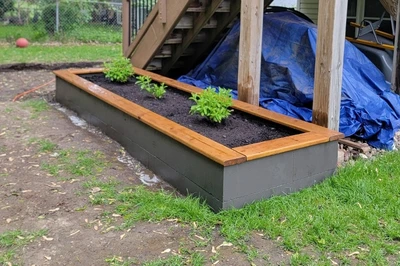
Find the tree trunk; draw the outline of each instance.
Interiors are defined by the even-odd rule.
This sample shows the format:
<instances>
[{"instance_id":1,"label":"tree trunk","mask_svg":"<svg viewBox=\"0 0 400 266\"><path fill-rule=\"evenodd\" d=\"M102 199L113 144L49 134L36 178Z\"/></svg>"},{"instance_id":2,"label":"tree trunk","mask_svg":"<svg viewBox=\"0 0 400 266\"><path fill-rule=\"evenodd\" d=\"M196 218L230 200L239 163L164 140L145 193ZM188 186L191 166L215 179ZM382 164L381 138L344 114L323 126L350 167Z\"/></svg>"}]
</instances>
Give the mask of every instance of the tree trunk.
<instances>
[{"instance_id":1,"label":"tree trunk","mask_svg":"<svg viewBox=\"0 0 400 266\"><path fill-rule=\"evenodd\" d=\"M396 19L396 13L398 0L379 0L388 13L395 19Z\"/></svg>"}]
</instances>

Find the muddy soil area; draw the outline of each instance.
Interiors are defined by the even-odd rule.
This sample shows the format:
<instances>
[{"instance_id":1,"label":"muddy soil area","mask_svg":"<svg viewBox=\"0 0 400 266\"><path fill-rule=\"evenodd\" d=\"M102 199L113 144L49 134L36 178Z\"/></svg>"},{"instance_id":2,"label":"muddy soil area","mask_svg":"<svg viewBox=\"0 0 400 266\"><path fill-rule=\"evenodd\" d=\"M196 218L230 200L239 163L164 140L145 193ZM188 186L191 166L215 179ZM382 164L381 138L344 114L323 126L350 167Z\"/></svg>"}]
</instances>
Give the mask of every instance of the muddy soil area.
<instances>
[{"instance_id":1,"label":"muddy soil area","mask_svg":"<svg viewBox=\"0 0 400 266\"><path fill-rule=\"evenodd\" d=\"M300 133L298 131L270 122L266 121L237 110L234 110L228 118L219 123L214 123L197 115L189 115L190 108L195 103L189 99L190 94L171 88L167 88L166 94L160 99L156 99L145 91L140 90L139 86L135 84L136 79L132 78L126 83L117 83L109 81L103 74L91 74L89 75L82 75L82 77L133 102L138 104L148 109L192 130L231 148L284 137Z\"/></svg>"},{"instance_id":2,"label":"muddy soil area","mask_svg":"<svg viewBox=\"0 0 400 266\"><path fill-rule=\"evenodd\" d=\"M7 265L141 265L145 262L168 258L174 254L200 253L206 259L204 265L250 265L247 255L242 253L233 245L222 245L225 240L219 233L218 229L214 228L208 240L199 245L199 233L194 225L181 223L173 219L159 222L138 222L127 228L119 228L124 218L114 213L114 208L111 203L94 205L92 200L103 190L92 184L118 181L119 188L127 186L145 186L149 190L157 191L161 189L173 191L171 187L127 154L120 145L102 134L67 110L51 102L54 96L54 83L22 98L17 102L11 102L12 98L19 93L40 85L54 78L50 71L25 71L0 72L0 236L10 232L42 232L41 234L12 249L0 246L0 264ZM264 238L259 233L249 237L248 245L254 247L258 252L253 261L253 265L285 265L289 263L290 254L282 250L277 242ZM23 241L27 238L17 234L16 240ZM10 257L3 255L9 251L14 255ZM71 164L71 160L83 164ZM103 161L101 165L97 164L98 160Z\"/></svg>"}]
</instances>

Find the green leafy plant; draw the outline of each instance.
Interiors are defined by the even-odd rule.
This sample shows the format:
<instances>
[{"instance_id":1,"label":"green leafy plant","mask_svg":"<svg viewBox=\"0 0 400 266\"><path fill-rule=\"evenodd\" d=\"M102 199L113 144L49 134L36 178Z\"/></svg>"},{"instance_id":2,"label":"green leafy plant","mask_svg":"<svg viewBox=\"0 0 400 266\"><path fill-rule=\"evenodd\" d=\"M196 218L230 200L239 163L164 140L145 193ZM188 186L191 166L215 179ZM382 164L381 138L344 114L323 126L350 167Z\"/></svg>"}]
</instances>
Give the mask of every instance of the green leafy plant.
<instances>
[{"instance_id":1,"label":"green leafy plant","mask_svg":"<svg viewBox=\"0 0 400 266\"><path fill-rule=\"evenodd\" d=\"M152 79L148 76L137 76L136 78L137 80L135 84L139 85L142 91L143 90L149 91L150 90L149 88L151 87L151 83Z\"/></svg>"},{"instance_id":2,"label":"green leafy plant","mask_svg":"<svg viewBox=\"0 0 400 266\"><path fill-rule=\"evenodd\" d=\"M166 92L166 90L164 90L168 87L163 83L159 84L151 83L152 79L148 76L138 76L137 79L136 84L138 84L140 86L141 90L145 90L151 94L156 98L162 98L162 97Z\"/></svg>"},{"instance_id":3,"label":"green leafy plant","mask_svg":"<svg viewBox=\"0 0 400 266\"><path fill-rule=\"evenodd\" d=\"M215 88L208 87L200 94L196 93L192 93L192 95L189 99L193 100L196 104L192 106L190 110L190 114L198 114L202 116L207 118L213 122L221 123L223 119L227 119L233 110L228 108L233 104L232 100L231 89L219 88L218 93Z\"/></svg>"},{"instance_id":4,"label":"green leafy plant","mask_svg":"<svg viewBox=\"0 0 400 266\"><path fill-rule=\"evenodd\" d=\"M166 90L164 90L168 87L163 83L159 84L152 84L152 93L154 97L159 98L160 98L165 94Z\"/></svg>"},{"instance_id":5,"label":"green leafy plant","mask_svg":"<svg viewBox=\"0 0 400 266\"><path fill-rule=\"evenodd\" d=\"M104 63L104 71L105 77L111 80L111 81L115 81L123 83L127 82L130 77L134 75L134 71L131 64L130 60L122 56L121 56L108 63Z\"/></svg>"},{"instance_id":6,"label":"green leafy plant","mask_svg":"<svg viewBox=\"0 0 400 266\"><path fill-rule=\"evenodd\" d=\"M14 10L15 0L3 0L1 1L0 2L0 19L3 19L6 12Z\"/></svg>"}]
</instances>

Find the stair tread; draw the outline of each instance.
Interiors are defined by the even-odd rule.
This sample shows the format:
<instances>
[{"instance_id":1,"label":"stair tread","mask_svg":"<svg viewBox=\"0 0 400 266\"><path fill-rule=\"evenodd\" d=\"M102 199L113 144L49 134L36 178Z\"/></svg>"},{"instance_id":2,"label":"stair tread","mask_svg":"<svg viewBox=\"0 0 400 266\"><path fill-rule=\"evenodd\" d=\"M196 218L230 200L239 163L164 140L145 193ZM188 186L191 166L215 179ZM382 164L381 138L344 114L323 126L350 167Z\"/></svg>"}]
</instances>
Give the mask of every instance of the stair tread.
<instances>
[{"instance_id":1,"label":"stair tread","mask_svg":"<svg viewBox=\"0 0 400 266\"><path fill-rule=\"evenodd\" d=\"M201 13L206 11L206 8L204 7L191 7L187 9L187 12L190 13ZM215 13L223 13L230 12L230 8L228 7L225 7L217 9Z\"/></svg>"},{"instance_id":2,"label":"stair tread","mask_svg":"<svg viewBox=\"0 0 400 266\"><path fill-rule=\"evenodd\" d=\"M141 47L141 53L136 51L136 57L139 63L147 61L147 70L161 70L161 73L167 74L170 69L180 68L185 71L213 44L217 42L223 32L231 27L240 9L240 0L224 0L217 2L212 2L215 0L190 0L185 2L187 6L185 10L181 9L182 14L175 13L176 19L174 23L168 22L172 26L169 30L169 36L162 36L157 43L158 48L145 59L141 59L146 52L146 48L154 42L153 27L160 32L163 29L158 19L154 16L152 22L149 23L148 29L152 29L150 34L144 37L144 41ZM167 9L176 10L176 6L180 6L179 0L172 0L176 2L175 6L170 5ZM273 0L265 0L266 7ZM162 34L166 33L168 31L163 31Z\"/></svg>"}]
</instances>

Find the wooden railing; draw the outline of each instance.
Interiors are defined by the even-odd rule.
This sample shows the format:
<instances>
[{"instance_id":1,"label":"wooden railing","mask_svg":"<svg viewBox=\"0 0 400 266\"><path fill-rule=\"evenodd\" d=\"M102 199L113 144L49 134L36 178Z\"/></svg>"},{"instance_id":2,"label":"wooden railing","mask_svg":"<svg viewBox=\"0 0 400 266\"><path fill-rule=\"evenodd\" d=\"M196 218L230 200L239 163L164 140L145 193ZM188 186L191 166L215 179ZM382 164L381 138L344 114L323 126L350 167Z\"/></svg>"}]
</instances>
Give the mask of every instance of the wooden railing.
<instances>
[{"instance_id":1,"label":"wooden railing","mask_svg":"<svg viewBox=\"0 0 400 266\"><path fill-rule=\"evenodd\" d=\"M123 19L124 23L123 24L124 28L123 41L123 49L124 51L128 48L132 41L135 37L144 23L151 11L157 3L158 0L123 0Z\"/></svg>"}]
</instances>

